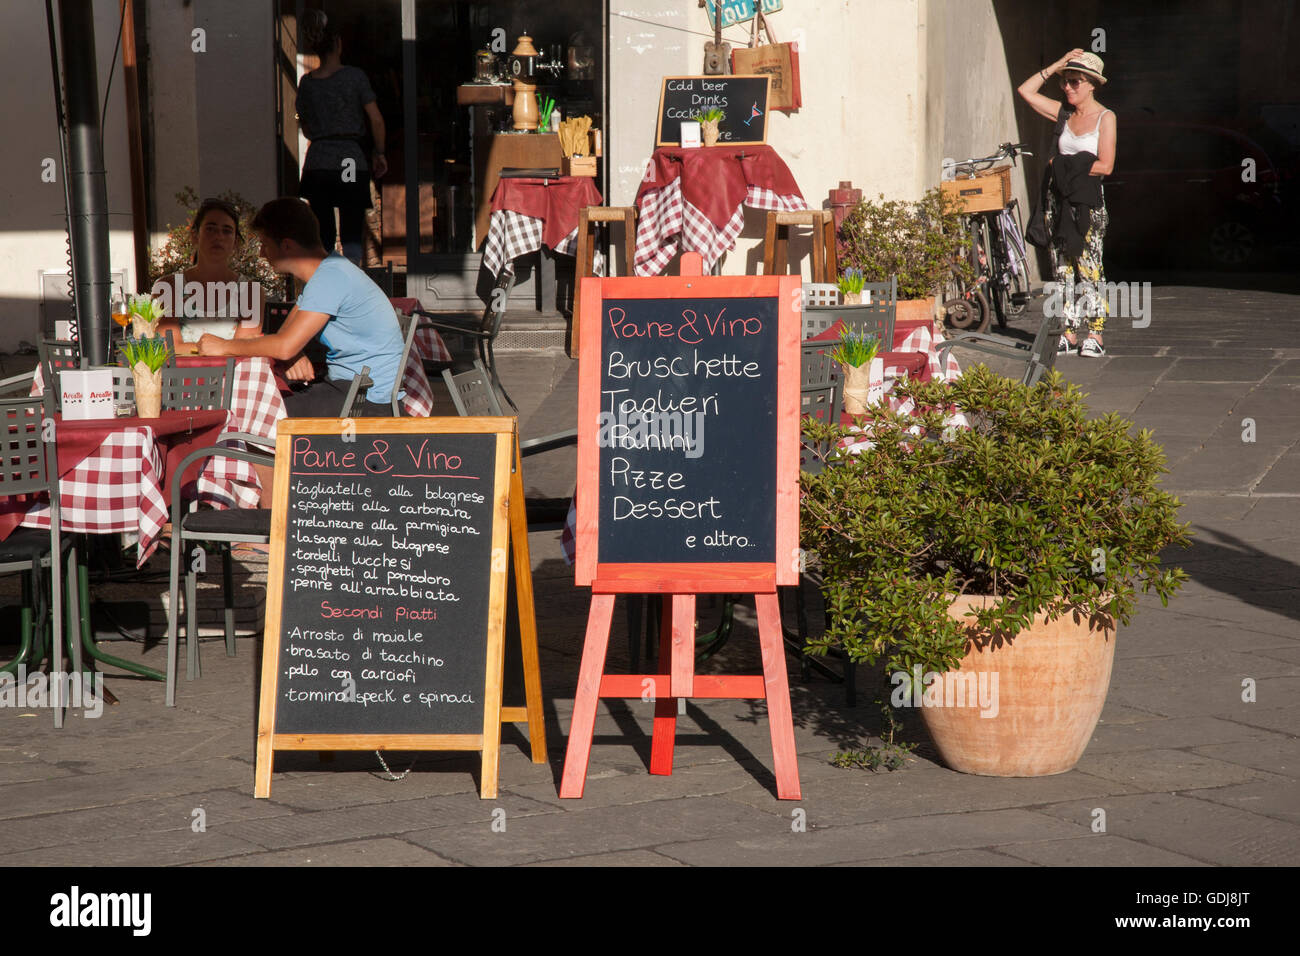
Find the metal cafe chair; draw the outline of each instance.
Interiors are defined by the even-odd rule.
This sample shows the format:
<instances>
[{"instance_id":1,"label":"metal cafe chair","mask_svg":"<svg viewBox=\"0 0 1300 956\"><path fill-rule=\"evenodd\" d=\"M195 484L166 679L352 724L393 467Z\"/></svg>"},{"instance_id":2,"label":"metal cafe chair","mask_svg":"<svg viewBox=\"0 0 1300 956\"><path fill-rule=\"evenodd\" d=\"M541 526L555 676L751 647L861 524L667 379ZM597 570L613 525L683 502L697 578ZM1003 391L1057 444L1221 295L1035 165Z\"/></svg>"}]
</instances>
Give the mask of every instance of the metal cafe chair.
<instances>
[{"instance_id":1,"label":"metal cafe chair","mask_svg":"<svg viewBox=\"0 0 1300 956\"><path fill-rule=\"evenodd\" d=\"M65 370L76 370L85 367L77 342L68 340L52 340L43 338L38 340L38 353L44 391L47 412L51 414L61 412L61 391L59 387L59 373Z\"/></svg>"},{"instance_id":2,"label":"metal cafe chair","mask_svg":"<svg viewBox=\"0 0 1300 956\"><path fill-rule=\"evenodd\" d=\"M402 393L402 382L413 345L414 338L423 321L420 316L413 314L409 315L398 312L397 317L403 340L403 347L390 398L393 417L400 417L402 413L401 403L399 397Z\"/></svg>"},{"instance_id":3,"label":"metal cafe chair","mask_svg":"<svg viewBox=\"0 0 1300 956\"><path fill-rule=\"evenodd\" d=\"M235 366L234 358L227 358L225 365L188 367L166 366L162 369L161 398L163 410L191 410L230 409Z\"/></svg>"},{"instance_id":4,"label":"metal cafe chair","mask_svg":"<svg viewBox=\"0 0 1300 956\"><path fill-rule=\"evenodd\" d=\"M0 543L0 573L23 572L21 621L18 654L11 662L0 667L0 673L13 673L27 660L37 666L46 653L47 637L52 653L51 675L63 675L62 649L65 638L71 654L73 670L79 672L82 666L78 630L81 617L76 583L78 579L76 550L71 540L62 534L55 442L46 441L42 426L46 410L41 396L0 401L0 497L42 493L49 496L50 530L18 527ZM55 709L55 727L63 727L63 701ZM67 586L67 616L62 589ZM63 562L65 554L68 562L65 576Z\"/></svg>"},{"instance_id":5,"label":"metal cafe chair","mask_svg":"<svg viewBox=\"0 0 1300 956\"><path fill-rule=\"evenodd\" d=\"M803 311L803 340L807 341L831 328L837 320L842 320L851 332L875 335L880 343L883 351L887 351L892 344L896 319L897 299L897 280L895 275L888 283L869 283L864 286L864 294L870 293L870 303L858 305L806 305Z\"/></svg>"},{"instance_id":6,"label":"metal cafe chair","mask_svg":"<svg viewBox=\"0 0 1300 956\"><path fill-rule=\"evenodd\" d=\"M166 684L166 706L175 706L181 555L189 541L206 541L219 543L222 558L223 624L227 656L235 656L232 543L268 544L270 540L271 509L221 509L199 508L196 501L183 501L181 481L173 483L170 512L172 528L170 558ZM275 461L264 437L237 432L221 434L217 442L235 442L243 445L218 444L194 451L180 463L175 474L183 475L193 463L212 457L225 457L273 468ZM186 643L187 653L186 680L201 676L197 619L197 572L194 561L189 560L185 569ZM365 366L354 379L339 414L340 419L354 418L370 386L369 367Z\"/></svg>"},{"instance_id":7,"label":"metal cafe chair","mask_svg":"<svg viewBox=\"0 0 1300 956\"><path fill-rule=\"evenodd\" d=\"M457 319L453 317L437 316L420 309L414 310L414 314L423 318L429 326L440 332L447 332L473 339L476 344L480 360L490 373L492 382L513 410L517 407L502 385L495 363L493 344L499 332L506 310L506 305L516 280L513 273L506 269L498 276L481 318L476 322Z\"/></svg>"},{"instance_id":8,"label":"metal cafe chair","mask_svg":"<svg viewBox=\"0 0 1300 956\"><path fill-rule=\"evenodd\" d=\"M1028 386L1035 385L1043 376L1054 368L1060 338L1066 329L1064 318L1044 316L1033 341L1027 345L1023 342L1006 336L970 332L955 334L937 347L940 362L946 365L947 358L953 348L968 348L978 352L1014 359L1024 359L1026 364L1019 383Z\"/></svg>"}]
</instances>

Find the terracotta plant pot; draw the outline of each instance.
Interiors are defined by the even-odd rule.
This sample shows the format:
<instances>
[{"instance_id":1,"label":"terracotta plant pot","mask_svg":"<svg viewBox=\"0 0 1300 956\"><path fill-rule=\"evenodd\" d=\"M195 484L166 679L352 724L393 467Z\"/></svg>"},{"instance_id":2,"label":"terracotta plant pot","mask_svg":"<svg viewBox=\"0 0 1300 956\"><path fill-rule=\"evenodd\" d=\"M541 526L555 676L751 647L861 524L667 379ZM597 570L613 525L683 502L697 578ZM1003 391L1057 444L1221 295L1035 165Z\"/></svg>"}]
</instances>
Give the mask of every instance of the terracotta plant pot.
<instances>
[{"instance_id":1,"label":"terracotta plant pot","mask_svg":"<svg viewBox=\"0 0 1300 956\"><path fill-rule=\"evenodd\" d=\"M156 418L160 416L161 408L161 371L150 371L143 362L137 362L132 368L137 416L141 418Z\"/></svg>"},{"instance_id":2,"label":"terracotta plant pot","mask_svg":"<svg viewBox=\"0 0 1300 956\"><path fill-rule=\"evenodd\" d=\"M707 147L716 146L719 134L718 126L720 121L704 121L700 121L701 129L701 134L703 145Z\"/></svg>"},{"instance_id":3,"label":"terracotta plant pot","mask_svg":"<svg viewBox=\"0 0 1300 956\"><path fill-rule=\"evenodd\" d=\"M997 776L1042 776L1070 771L1080 759L1093 733L1106 699L1114 656L1115 638L1113 620L1089 619L1070 612L1049 623L1039 614L1031 627L1009 641L995 639L982 648L971 647L958 669L939 676L936 682L945 696L945 705L920 705L921 717L945 764L959 772ZM990 598L978 596L957 597L949 609L950 616L961 620L971 607L983 607ZM982 694L978 705L968 707L972 690Z\"/></svg>"},{"instance_id":4,"label":"terracotta plant pot","mask_svg":"<svg viewBox=\"0 0 1300 956\"><path fill-rule=\"evenodd\" d=\"M934 296L922 299L898 300L896 306L896 321L933 320L936 300Z\"/></svg>"}]
</instances>

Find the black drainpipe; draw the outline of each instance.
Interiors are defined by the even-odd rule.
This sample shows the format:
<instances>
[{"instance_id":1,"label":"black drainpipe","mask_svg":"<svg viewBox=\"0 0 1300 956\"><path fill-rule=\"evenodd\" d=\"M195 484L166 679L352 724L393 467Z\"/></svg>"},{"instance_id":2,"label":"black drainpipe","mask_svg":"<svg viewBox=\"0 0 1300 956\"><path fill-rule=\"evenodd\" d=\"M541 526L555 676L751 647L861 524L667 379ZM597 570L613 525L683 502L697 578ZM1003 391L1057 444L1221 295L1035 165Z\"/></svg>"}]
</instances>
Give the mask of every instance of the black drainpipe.
<instances>
[{"instance_id":1,"label":"black drainpipe","mask_svg":"<svg viewBox=\"0 0 1300 956\"><path fill-rule=\"evenodd\" d=\"M99 101L92 0L59 0L59 20L67 111L69 167L64 173L69 184L71 240L75 281L74 296L82 355L91 365L106 365L109 336L109 302L111 287L106 180L100 134Z\"/></svg>"}]
</instances>

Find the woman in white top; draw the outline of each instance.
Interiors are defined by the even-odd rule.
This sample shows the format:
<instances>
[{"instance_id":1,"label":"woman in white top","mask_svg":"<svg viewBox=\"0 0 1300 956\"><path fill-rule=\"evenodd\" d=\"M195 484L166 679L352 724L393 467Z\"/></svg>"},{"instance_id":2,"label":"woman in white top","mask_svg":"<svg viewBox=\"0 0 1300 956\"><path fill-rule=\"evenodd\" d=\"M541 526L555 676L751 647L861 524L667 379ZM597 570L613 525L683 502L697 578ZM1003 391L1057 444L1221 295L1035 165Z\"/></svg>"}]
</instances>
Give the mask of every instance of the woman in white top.
<instances>
[{"instance_id":1,"label":"woman in white top","mask_svg":"<svg viewBox=\"0 0 1300 956\"><path fill-rule=\"evenodd\" d=\"M1053 153L1064 155L1088 152L1097 156L1089 175L1102 178L1112 172L1116 153L1116 115L1096 101L1094 91L1106 82L1101 57L1077 48L1023 82L1017 91L1038 114L1057 122L1063 108L1069 113ZM1061 340L1061 352L1075 348L1082 320L1088 319L1088 338L1079 349L1080 356L1099 357L1105 354L1101 335L1108 310L1102 263L1102 243L1109 218L1103 203L1093 209L1082 253L1072 260L1055 242L1050 247L1056 280L1063 297L1063 312L1068 330ZM1059 73L1065 100L1063 104L1039 92L1053 74ZM1047 212L1049 234L1055 217L1060 214L1054 193L1050 191ZM1080 287L1076 292L1076 277Z\"/></svg>"}]
</instances>

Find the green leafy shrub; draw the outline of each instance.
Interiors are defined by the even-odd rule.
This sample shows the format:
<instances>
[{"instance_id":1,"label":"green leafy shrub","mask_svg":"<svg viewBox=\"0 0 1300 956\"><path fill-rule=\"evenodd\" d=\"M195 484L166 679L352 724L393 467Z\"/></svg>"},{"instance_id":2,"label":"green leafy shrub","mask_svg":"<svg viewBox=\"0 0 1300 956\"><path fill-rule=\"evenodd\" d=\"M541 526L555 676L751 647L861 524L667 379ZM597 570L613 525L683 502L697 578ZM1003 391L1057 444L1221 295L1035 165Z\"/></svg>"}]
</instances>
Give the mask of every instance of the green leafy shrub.
<instances>
[{"instance_id":1,"label":"green leafy shrub","mask_svg":"<svg viewBox=\"0 0 1300 956\"><path fill-rule=\"evenodd\" d=\"M216 197L231 204L239 213L240 240L230 264L235 273L243 279L261 282L270 301L282 299L285 291L283 277L273 271L269 264L260 254L260 243L250 227L257 208L237 193L228 191ZM158 280L187 269L194 264L195 246L190 224L200 204L196 191L189 186L175 195L176 200L188 212L182 224L168 226L167 238L160 249L150 249L150 287Z\"/></svg>"},{"instance_id":2,"label":"green leafy shrub","mask_svg":"<svg viewBox=\"0 0 1300 956\"><path fill-rule=\"evenodd\" d=\"M900 382L895 393L914 399L921 413L915 416L879 410L866 432L875 447L850 456L830 454L821 474L801 474L801 542L819 563L830 624L824 637L810 643L815 654L840 646L857 662L884 660L887 670L944 671L956 666L967 650L966 627L946 612L955 594L988 594L1001 600L975 613L976 641L999 640L1022 631L1037 613L1107 615L1127 624L1140 591L1155 591L1165 603L1187 577L1182 569L1161 566L1160 552L1169 545L1189 545L1188 526L1177 523L1178 499L1158 488L1165 455L1146 430L1131 433L1132 425L1114 413L1090 420L1080 392L1056 373L1028 388L977 365L955 382ZM804 433L808 445L864 437L840 426L805 420ZM970 429L950 427L945 414L954 405L972 421Z\"/></svg>"},{"instance_id":3,"label":"green leafy shrub","mask_svg":"<svg viewBox=\"0 0 1300 956\"><path fill-rule=\"evenodd\" d=\"M920 202L886 201L882 195L876 200L864 200L848 212L840 228L838 250L840 262L847 268L860 271L866 282L888 282L893 274L897 276L899 299L921 299L933 295L955 269L965 280L974 279L965 253L967 240L961 226L961 205L937 188L927 191Z\"/></svg>"}]
</instances>

